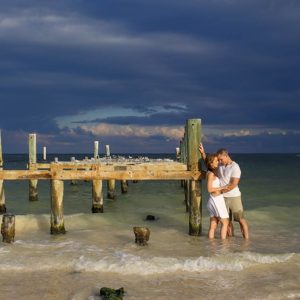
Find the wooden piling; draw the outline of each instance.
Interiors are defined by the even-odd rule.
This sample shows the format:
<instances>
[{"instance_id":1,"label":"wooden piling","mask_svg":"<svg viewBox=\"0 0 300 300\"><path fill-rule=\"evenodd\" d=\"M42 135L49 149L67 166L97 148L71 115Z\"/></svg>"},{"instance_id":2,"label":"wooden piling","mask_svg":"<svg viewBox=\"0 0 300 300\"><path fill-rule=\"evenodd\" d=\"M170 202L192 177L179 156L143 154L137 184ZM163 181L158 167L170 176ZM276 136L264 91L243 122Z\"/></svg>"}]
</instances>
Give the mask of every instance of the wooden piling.
<instances>
[{"instance_id":1,"label":"wooden piling","mask_svg":"<svg viewBox=\"0 0 300 300\"><path fill-rule=\"evenodd\" d=\"M184 190L185 200L184 200L186 208L186 212L189 212L190 208L190 181L188 180L184 180ZM183 163L187 164L187 123L185 126L185 131L183 141Z\"/></svg>"},{"instance_id":2,"label":"wooden piling","mask_svg":"<svg viewBox=\"0 0 300 300\"><path fill-rule=\"evenodd\" d=\"M201 235L202 227L202 199L201 182L194 180L190 180L189 185L189 205L190 203L189 212L189 234L195 236ZM188 170L193 171L198 171L200 163L200 154L198 150L198 147L201 141L201 119L189 119L186 124L187 150L187 166Z\"/></svg>"},{"instance_id":3,"label":"wooden piling","mask_svg":"<svg viewBox=\"0 0 300 300\"><path fill-rule=\"evenodd\" d=\"M32 168L32 164L34 164L37 162L36 143L36 135L34 132L33 134L29 134L29 167L30 171ZM29 201L37 201L38 199L38 189L37 191L38 180L32 179L30 180L29 181Z\"/></svg>"},{"instance_id":4,"label":"wooden piling","mask_svg":"<svg viewBox=\"0 0 300 300\"><path fill-rule=\"evenodd\" d=\"M99 156L99 141L94 141L94 157L96 160Z\"/></svg>"},{"instance_id":5,"label":"wooden piling","mask_svg":"<svg viewBox=\"0 0 300 300\"><path fill-rule=\"evenodd\" d=\"M107 198L110 199L115 199L116 195L115 197L115 179L111 179L107 181ZM109 158L110 156L110 146L108 145L106 145L106 157Z\"/></svg>"},{"instance_id":6,"label":"wooden piling","mask_svg":"<svg viewBox=\"0 0 300 300\"><path fill-rule=\"evenodd\" d=\"M149 228L145 227L139 227L135 226L137 227L133 227L133 229L135 236L135 243L141 246L145 246L149 240L150 235L150 231Z\"/></svg>"},{"instance_id":7,"label":"wooden piling","mask_svg":"<svg viewBox=\"0 0 300 300\"><path fill-rule=\"evenodd\" d=\"M127 180L121 180L121 190L122 194L126 194L128 191L128 187Z\"/></svg>"},{"instance_id":8,"label":"wooden piling","mask_svg":"<svg viewBox=\"0 0 300 300\"><path fill-rule=\"evenodd\" d=\"M110 157L110 146L108 145L106 145L106 156L109 157Z\"/></svg>"},{"instance_id":9,"label":"wooden piling","mask_svg":"<svg viewBox=\"0 0 300 300\"><path fill-rule=\"evenodd\" d=\"M54 179L52 180L51 181L51 226L50 230L51 234L65 234L66 232L64 224L63 207L63 202L64 184L63 180L60 180Z\"/></svg>"},{"instance_id":10,"label":"wooden piling","mask_svg":"<svg viewBox=\"0 0 300 300\"><path fill-rule=\"evenodd\" d=\"M2 218L1 231L2 237L3 237L2 241L7 243L11 243L14 242L15 234L15 216L11 214L4 214Z\"/></svg>"},{"instance_id":11,"label":"wooden piling","mask_svg":"<svg viewBox=\"0 0 300 300\"><path fill-rule=\"evenodd\" d=\"M183 163L183 140L180 140L179 157L179 162ZM181 186L183 189L184 185L184 180L179 181L181 182Z\"/></svg>"},{"instance_id":12,"label":"wooden piling","mask_svg":"<svg viewBox=\"0 0 300 300\"><path fill-rule=\"evenodd\" d=\"M103 185L102 180L92 180L92 213L103 213L104 209L103 208L103 191L102 189ZM100 142L96 141L94 143L94 157L96 160L99 156L99 143Z\"/></svg>"},{"instance_id":13,"label":"wooden piling","mask_svg":"<svg viewBox=\"0 0 300 300\"><path fill-rule=\"evenodd\" d=\"M43 160L46 161L47 159L47 149L44 145L43 150Z\"/></svg>"},{"instance_id":14,"label":"wooden piling","mask_svg":"<svg viewBox=\"0 0 300 300\"><path fill-rule=\"evenodd\" d=\"M93 180L92 183L92 196L93 200L92 207L92 213L103 213L103 197L102 184L102 180Z\"/></svg>"},{"instance_id":15,"label":"wooden piling","mask_svg":"<svg viewBox=\"0 0 300 300\"><path fill-rule=\"evenodd\" d=\"M70 183L70 185L77 185L77 181L75 180L71 180ZM70 158L71 162L75 163L76 159L75 157L72 157Z\"/></svg>"},{"instance_id":16,"label":"wooden piling","mask_svg":"<svg viewBox=\"0 0 300 300\"><path fill-rule=\"evenodd\" d=\"M110 199L115 199L116 195L115 194L115 179L111 179L107 181L107 198Z\"/></svg>"},{"instance_id":17,"label":"wooden piling","mask_svg":"<svg viewBox=\"0 0 300 300\"><path fill-rule=\"evenodd\" d=\"M4 187L4 181L2 180L0 180L0 214L2 214L6 212L5 196ZM0 132L0 171L3 170L3 162L2 147L1 130Z\"/></svg>"}]
</instances>

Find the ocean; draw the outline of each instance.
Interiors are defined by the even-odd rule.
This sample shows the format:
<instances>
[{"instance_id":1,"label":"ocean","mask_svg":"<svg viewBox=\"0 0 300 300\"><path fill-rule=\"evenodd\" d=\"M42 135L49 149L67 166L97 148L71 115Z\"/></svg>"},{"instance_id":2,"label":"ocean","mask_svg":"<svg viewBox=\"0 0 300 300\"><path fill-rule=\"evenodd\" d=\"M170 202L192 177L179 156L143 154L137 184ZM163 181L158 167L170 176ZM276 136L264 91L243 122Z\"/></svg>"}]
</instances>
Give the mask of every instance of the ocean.
<instances>
[{"instance_id":1,"label":"ocean","mask_svg":"<svg viewBox=\"0 0 300 300\"><path fill-rule=\"evenodd\" d=\"M69 181L65 182L64 206L66 235L50 236L50 181L38 181L39 202L28 202L28 181L5 181L5 190L7 211L16 215L16 235L14 244L0 243L0 299L52 299L59 300L100 299L99 292L101 287L124 288L126 292L124 299L290 299L300 299L300 154L235 154L231 156L240 165L242 172L240 187L245 211L250 231L250 240L243 239L237 223L234 224L236 236L221 242L218 231L216 240L208 240L207 235L209 220L206 205L207 201L206 182L202 181L203 195L203 234L199 237L188 236L188 215L185 211L184 193L179 181L140 181L136 183L129 181L128 194L122 195L119 181L116 185L117 197L114 201L106 198L106 183L104 183L104 214L91 214L92 199L91 182L79 181L77 185L70 185ZM4 169L25 169L27 162L27 155L19 154L4 155ZM146 247L137 246L134 242L133 226L147 226L151 231L149 243ZM50 155L48 160L54 160L55 156L62 160L69 161L72 156L80 159L92 154L68 154L64 155ZM145 221L147 214L155 215L159 220L153 222ZM148 157L173 158L173 155L158 155Z\"/></svg>"}]
</instances>

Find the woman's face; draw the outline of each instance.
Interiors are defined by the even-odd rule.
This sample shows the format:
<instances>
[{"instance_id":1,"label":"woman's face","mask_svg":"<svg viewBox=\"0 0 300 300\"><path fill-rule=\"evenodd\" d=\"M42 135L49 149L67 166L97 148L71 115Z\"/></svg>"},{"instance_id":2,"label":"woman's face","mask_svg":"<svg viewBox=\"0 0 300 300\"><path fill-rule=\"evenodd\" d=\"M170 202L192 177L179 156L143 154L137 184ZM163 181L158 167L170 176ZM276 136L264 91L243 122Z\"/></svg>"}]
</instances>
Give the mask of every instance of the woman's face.
<instances>
[{"instance_id":1,"label":"woman's face","mask_svg":"<svg viewBox=\"0 0 300 300\"><path fill-rule=\"evenodd\" d=\"M212 169L216 169L218 166L218 159L219 158L215 157L211 164Z\"/></svg>"}]
</instances>

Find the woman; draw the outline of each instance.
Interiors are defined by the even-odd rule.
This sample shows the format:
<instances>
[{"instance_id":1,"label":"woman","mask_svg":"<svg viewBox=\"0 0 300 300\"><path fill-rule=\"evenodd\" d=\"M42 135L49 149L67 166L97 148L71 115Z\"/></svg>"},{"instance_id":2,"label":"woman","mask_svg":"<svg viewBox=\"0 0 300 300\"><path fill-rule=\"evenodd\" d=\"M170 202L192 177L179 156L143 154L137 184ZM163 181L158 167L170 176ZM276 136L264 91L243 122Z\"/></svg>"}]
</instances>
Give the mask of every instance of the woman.
<instances>
[{"instance_id":1,"label":"woman","mask_svg":"<svg viewBox=\"0 0 300 300\"><path fill-rule=\"evenodd\" d=\"M221 192L226 189L226 186L220 187L220 181L217 175L218 159L216 154L209 154L206 158L206 163L208 171L207 176L207 189L209 193L209 197L207 205L210 215L210 226L208 236L211 240L214 238L218 223L220 221L222 225L221 230L221 239L226 239L227 234L227 230L229 222L229 216L226 207L224 198Z\"/></svg>"}]
</instances>

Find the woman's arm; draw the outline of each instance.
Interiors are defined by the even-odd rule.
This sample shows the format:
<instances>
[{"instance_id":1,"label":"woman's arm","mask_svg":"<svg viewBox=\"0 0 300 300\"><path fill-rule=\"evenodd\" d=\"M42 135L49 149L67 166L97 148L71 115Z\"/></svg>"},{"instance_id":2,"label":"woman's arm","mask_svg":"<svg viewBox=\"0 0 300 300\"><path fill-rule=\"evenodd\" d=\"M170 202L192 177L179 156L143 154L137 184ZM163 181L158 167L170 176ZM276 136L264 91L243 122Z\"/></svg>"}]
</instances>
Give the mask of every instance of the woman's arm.
<instances>
[{"instance_id":1,"label":"woman's arm","mask_svg":"<svg viewBox=\"0 0 300 300\"><path fill-rule=\"evenodd\" d=\"M202 158L204 161L206 158L206 154L202 143L200 143L198 148Z\"/></svg>"},{"instance_id":2,"label":"woman's arm","mask_svg":"<svg viewBox=\"0 0 300 300\"><path fill-rule=\"evenodd\" d=\"M209 193L214 193L212 194L216 195L220 194L222 189L224 189L224 187L217 187L217 188L212 186L213 180L215 179L215 175L211 172L208 173L207 184L207 189Z\"/></svg>"}]
</instances>

